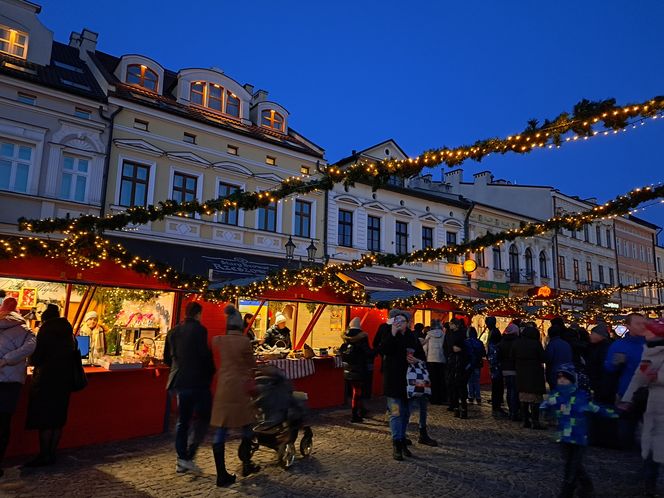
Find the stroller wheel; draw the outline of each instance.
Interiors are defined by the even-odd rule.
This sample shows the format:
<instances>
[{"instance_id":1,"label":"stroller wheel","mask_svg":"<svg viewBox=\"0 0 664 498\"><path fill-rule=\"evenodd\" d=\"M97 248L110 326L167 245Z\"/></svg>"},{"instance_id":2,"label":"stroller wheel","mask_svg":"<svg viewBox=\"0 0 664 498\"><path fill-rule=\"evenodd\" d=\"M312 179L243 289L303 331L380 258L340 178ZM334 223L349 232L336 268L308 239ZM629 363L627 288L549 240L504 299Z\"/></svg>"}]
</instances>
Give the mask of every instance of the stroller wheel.
<instances>
[{"instance_id":1,"label":"stroller wheel","mask_svg":"<svg viewBox=\"0 0 664 498\"><path fill-rule=\"evenodd\" d=\"M285 469L290 468L293 464L295 460L295 446L291 443L286 443L281 445L280 446L278 452L278 461L281 466Z\"/></svg>"},{"instance_id":2,"label":"stroller wheel","mask_svg":"<svg viewBox=\"0 0 664 498\"><path fill-rule=\"evenodd\" d=\"M303 457L309 457L312 451L313 447L313 439L311 435L306 435L301 438L300 444L300 452Z\"/></svg>"}]
</instances>

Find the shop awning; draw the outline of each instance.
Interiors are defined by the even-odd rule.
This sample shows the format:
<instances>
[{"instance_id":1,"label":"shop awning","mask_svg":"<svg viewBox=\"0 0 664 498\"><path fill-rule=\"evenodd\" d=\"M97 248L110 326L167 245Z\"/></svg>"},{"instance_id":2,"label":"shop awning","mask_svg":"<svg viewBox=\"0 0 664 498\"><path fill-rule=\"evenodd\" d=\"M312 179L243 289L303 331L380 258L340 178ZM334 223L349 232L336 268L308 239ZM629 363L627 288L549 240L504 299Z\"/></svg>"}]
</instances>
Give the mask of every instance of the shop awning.
<instances>
[{"instance_id":1,"label":"shop awning","mask_svg":"<svg viewBox=\"0 0 664 498\"><path fill-rule=\"evenodd\" d=\"M352 280L364 286L367 291L387 290L392 291L396 290L409 291L419 290L408 282L394 276L377 273L371 273L351 270L339 275L343 280Z\"/></svg>"},{"instance_id":2,"label":"shop awning","mask_svg":"<svg viewBox=\"0 0 664 498\"><path fill-rule=\"evenodd\" d=\"M369 302L372 303L391 302L398 299L407 299L419 295L423 294L425 291L418 289L412 290L406 290L384 291L374 291L369 293Z\"/></svg>"},{"instance_id":3,"label":"shop awning","mask_svg":"<svg viewBox=\"0 0 664 498\"><path fill-rule=\"evenodd\" d=\"M169 265L180 272L192 275L200 275L214 282L222 282L226 284L245 285L253 281L262 279L270 273L287 266L286 259L228 251L191 245L176 244L162 241L149 241L135 238L113 237L111 239L121 244L129 251L140 256L153 259Z\"/></svg>"},{"instance_id":4,"label":"shop awning","mask_svg":"<svg viewBox=\"0 0 664 498\"><path fill-rule=\"evenodd\" d=\"M423 283L428 289L440 286L447 294L456 296L465 299L490 299L488 295L478 291L478 290L463 284L436 281L424 279L417 279L418 283Z\"/></svg>"}]
</instances>

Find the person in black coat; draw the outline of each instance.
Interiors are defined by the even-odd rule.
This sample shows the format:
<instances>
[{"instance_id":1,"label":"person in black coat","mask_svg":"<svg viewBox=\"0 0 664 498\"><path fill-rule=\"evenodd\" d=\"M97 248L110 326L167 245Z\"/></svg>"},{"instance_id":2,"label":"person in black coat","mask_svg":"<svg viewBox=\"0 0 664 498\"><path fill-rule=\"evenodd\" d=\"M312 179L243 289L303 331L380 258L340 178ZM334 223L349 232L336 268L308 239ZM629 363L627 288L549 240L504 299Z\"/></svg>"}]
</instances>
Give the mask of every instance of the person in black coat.
<instances>
[{"instance_id":1,"label":"person in black coat","mask_svg":"<svg viewBox=\"0 0 664 498\"><path fill-rule=\"evenodd\" d=\"M164 362L171 367L166 388L177 396L178 408L175 443L177 455L176 472L181 473L189 471L200 474L202 470L193 462L197 449L204 438L209 426L212 402L210 387L216 369L211 351L209 347L207 330L201 323L202 306L197 302L189 302L185 310L185 320L168 332L164 349ZM189 425L195 413L193 434L189 437Z\"/></svg>"},{"instance_id":2,"label":"person in black coat","mask_svg":"<svg viewBox=\"0 0 664 498\"><path fill-rule=\"evenodd\" d=\"M598 403L610 405L615 402L615 382L611 383L612 377L604 369L604 365L609 348L612 343L610 336L608 326L602 322L592 328L589 340L587 371L593 395L593 400Z\"/></svg>"},{"instance_id":3,"label":"person in black coat","mask_svg":"<svg viewBox=\"0 0 664 498\"><path fill-rule=\"evenodd\" d=\"M391 328L390 332L383 335L378 349L383 358L383 382L389 416L389 422L393 443L393 458L397 460L403 460L403 456L412 456L406 445L406 431L410 415L410 405L407 393L407 383L406 376L409 364L414 364L420 361L426 361L426 356L420 342L408 328L410 317L409 313L399 310L391 310L389 315L388 324Z\"/></svg>"},{"instance_id":4,"label":"person in black coat","mask_svg":"<svg viewBox=\"0 0 664 498\"><path fill-rule=\"evenodd\" d=\"M516 381L523 420L523 428L543 429L539 421L539 406L543 400L543 395L546 391L544 367L544 351L540 339L539 331L535 327L526 326L523 331L520 338L515 341L510 353L510 357L514 362L517 377Z\"/></svg>"},{"instance_id":5,"label":"person in black coat","mask_svg":"<svg viewBox=\"0 0 664 498\"><path fill-rule=\"evenodd\" d=\"M454 411L454 416L460 418L464 419L468 417L467 410L467 404L468 392L467 385L470 374L470 370L469 357L466 342L467 335L464 321L460 319L454 318L449 323L449 333L446 334L444 344L444 350L447 361L447 373L449 404L448 411Z\"/></svg>"},{"instance_id":6,"label":"person in black coat","mask_svg":"<svg viewBox=\"0 0 664 498\"><path fill-rule=\"evenodd\" d=\"M498 360L501 366L503 379L506 391L506 398L510 419L514 421L520 420L519 409L519 400L517 386L517 382L515 365L510 352L519 336L520 330L516 324L512 323L506 327L499 345L498 346Z\"/></svg>"},{"instance_id":7,"label":"person in black coat","mask_svg":"<svg viewBox=\"0 0 664 498\"><path fill-rule=\"evenodd\" d=\"M50 303L41 315L42 323L37 337L35 350L28 362L34 367L32 382L30 387L26 425L27 430L39 430L40 453L36 458L25 464L29 468L55 464L57 448L67 417L70 395L73 387L74 371L74 355L77 349L72 326L65 317L59 317L59 308Z\"/></svg>"},{"instance_id":8,"label":"person in black coat","mask_svg":"<svg viewBox=\"0 0 664 498\"><path fill-rule=\"evenodd\" d=\"M369 346L368 333L361 331L360 318L356 317L349 323L349 329L342 337L344 341L340 349L340 354L343 362L344 376L345 381L350 385L352 392L351 406L352 410L351 422L356 423L363 422L363 403L362 399L364 387L369 373L369 365L373 358L373 353Z\"/></svg>"}]
</instances>

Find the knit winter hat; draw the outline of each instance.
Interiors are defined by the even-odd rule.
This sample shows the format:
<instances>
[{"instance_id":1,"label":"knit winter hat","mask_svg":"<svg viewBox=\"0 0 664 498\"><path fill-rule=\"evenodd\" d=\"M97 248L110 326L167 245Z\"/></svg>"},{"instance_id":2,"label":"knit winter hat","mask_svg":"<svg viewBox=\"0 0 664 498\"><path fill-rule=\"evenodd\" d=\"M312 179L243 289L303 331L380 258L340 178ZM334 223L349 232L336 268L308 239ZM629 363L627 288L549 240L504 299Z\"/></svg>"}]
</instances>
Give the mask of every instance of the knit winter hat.
<instances>
[{"instance_id":1,"label":"knit winter hat","mask_svg":"<svg viewBox=\"0 0 664 498\"><path fill-rule=\"evenodd\" d=\"M239 331L243 331L243 320L240 314L237 309L232 305L230 304L225 307L224 312L226 316L226 330L227 332L231 330Z\"/></svg>"},{"instance_id":2,"label":"knit winter hat","mask_svg":"<svg viewBox=\"0 0 664 498\"><path fill-rule=\"evenodd\" d=\"M275 317L275 324L278 324L287 322L287 318L281 313L277 313Z\"/></svg>"},{"instance_id":3,"label":"knit winter hat","mask_svg":"<svg viewBox=\"0 0 664 498\"><path fill-rule=\"evenodd\" d=\"M607 326L606 323L601 322L591 329L591 333L599 335L606 339L610 339L610 334Z\"/></svg>"},{"instance_id":4,"label":"knit winter hat","mask_svg":"<svg viewBox=\"0 0 664 498\"><path fill-rule=\"evenodd\" d=\"M505 335L518 335L519 333L519 327L513 323L510 323L506 328L504 332Z\"/></svg>"},{"instance_id":5,"label":"knit winter hat","mask_svg":"<svg viewBox=\"0 0 664 498\"><path fill-rule=\"evenodd\" d=\"M562 375L576 385L577 380L577 376L574 365L571 363L566 363L559 366L556 372L556 375Z\"/></svg>"},{"instance_id":6,"label":"knit winter hat","mask_svg":"<svg viewBox=\"0 0 664 498\"><path fill-rule=\"evenodd\" d=\"M356 317L352 319L349 324L349 329L361 329L361 319L358 317Z\"/></svg>"},{"instance_id":7,"label":"knit winter hat","mask_svg":"<svg viewBox=\"0 0 664 498\"><path fill-rule=\"evenodd\" d=\"M388 316L387 324L391 325L394 321L394 319L398 316L403 316L408 322L410 319L410 315L411 314L406 311L398 309L394 309L390 310Z\"/></svg>"},{"instance_id":8,"label":"knit winter hat","mask_svg":"<svg viewBox=\"0 0 664 498\"><path fill-rule=\"evenodd\" d=\"M1 306L0 307L0 313L5 314L7 314L15 311L17 307L17 300L14 298L10 297L4 299Z\"/></svg>"}]
</instances>

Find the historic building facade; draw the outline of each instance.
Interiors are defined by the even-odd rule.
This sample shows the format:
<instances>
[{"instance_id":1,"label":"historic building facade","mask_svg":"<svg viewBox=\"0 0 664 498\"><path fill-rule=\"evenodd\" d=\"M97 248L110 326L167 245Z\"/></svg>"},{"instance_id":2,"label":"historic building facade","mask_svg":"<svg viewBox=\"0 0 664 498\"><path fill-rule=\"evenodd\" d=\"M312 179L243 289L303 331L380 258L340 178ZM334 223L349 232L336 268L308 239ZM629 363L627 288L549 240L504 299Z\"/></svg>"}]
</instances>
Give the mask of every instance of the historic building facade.
<instances>
[{"instance_id":1,"label":"historic building facade","mask_svg":"<svg viewBox=\"0 0 664 498\"><path fill-rule=\"evenodd\" d=\"M0 231L6 234L16 234L18 217L43 218L99 214L104 193L103 180L107 154L109 109L103 92L77 50L53 40L53 34L38 19L40 7L30 2L14 0L1 0L0 5L0 193L3 207L0 211Z\"/></svg>"}]
</instances>

